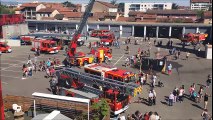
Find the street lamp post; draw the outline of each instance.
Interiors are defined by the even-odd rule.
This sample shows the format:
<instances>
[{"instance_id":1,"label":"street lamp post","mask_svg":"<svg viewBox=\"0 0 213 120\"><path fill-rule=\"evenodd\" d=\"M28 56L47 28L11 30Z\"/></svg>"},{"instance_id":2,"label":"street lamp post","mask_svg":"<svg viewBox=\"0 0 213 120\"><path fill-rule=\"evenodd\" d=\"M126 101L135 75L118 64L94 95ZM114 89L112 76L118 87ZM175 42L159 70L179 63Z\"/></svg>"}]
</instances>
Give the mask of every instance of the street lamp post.
<instances>
[{"instance_id":1,"label":"street lamp post","mask_svg":"<svg viewBox=\"0 0 213 120\"><path fill-rule=\"evenodd\" d=\"M5 120L4 115L4 107L3 103L2 90L1 76L1 56L2 52L0 50L0 118L1 120Z\"/></svg>"}]
</instances>

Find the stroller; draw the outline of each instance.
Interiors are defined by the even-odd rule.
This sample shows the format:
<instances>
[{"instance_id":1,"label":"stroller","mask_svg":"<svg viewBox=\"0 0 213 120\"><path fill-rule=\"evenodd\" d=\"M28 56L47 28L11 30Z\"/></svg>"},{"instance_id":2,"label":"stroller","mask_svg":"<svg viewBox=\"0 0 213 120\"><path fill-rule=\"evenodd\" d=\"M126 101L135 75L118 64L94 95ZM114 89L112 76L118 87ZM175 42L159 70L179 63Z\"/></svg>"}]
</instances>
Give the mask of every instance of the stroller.
<instances>
[{"instance_id":1,"label":"stroller","mask_svg":"<svg viewBox=\"0 0 213 120\"><path fill-rule=\"evenodd\" d=\"M191 96L191 100L195 101L193 102L198 102L198 97L199 99L198 93L197 95L196 91L193 91Z\"/></svg>"}]
</instances>

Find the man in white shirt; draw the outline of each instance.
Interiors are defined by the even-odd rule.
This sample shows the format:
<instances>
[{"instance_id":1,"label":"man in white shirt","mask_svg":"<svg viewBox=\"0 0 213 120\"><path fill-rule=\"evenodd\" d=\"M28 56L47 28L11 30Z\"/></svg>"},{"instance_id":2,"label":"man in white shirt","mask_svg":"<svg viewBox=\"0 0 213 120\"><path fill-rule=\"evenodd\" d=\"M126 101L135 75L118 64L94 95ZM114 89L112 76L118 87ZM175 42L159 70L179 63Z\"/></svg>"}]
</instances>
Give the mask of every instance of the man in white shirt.
<instances>
[{"instance_id":1,"label":"man in white shirt","mask_svg":"<svg viewBox=\"0 0 213 120\"><path fill-rule=\"evenodd\" d=\"M157 76L155 75L154 74L152 79L153 85L153 87L155 87L156 79L157 81Z\"/></svg>"},{"instance_id":2,"label":"man in white shirt","mask_svg":"<svg viewBox=\"0 0 213 120\"><path fill-rule=\"evenodd\" d=\"M149 98L149 105L152 106L153 102L154 93L153 95L152 91L150 91L148 96Z\"/></svg>"},{"instance_id":3,"label":"man in white shirt","mask_svg":"<svg viewBox=\"0 0 213 120\"><path fill-rule=\"evenodd\" d=\"M169 106L173 106L174 96L172 92L171 92L169 96Z\"/></svg>"}]
</instances>

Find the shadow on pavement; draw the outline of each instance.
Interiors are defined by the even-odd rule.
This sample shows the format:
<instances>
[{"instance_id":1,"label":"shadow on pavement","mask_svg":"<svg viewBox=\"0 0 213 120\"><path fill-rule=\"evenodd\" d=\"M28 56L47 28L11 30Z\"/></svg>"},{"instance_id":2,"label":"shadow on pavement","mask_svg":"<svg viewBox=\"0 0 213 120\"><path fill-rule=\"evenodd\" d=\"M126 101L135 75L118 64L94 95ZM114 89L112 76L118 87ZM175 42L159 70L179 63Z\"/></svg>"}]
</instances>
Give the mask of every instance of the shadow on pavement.
<instances>
[{"instance_id":1,"label":"shadow on pavement","mask_svg":"<svg viewBox=\"0 0 213 120\"><path fill-rule=\"evenodd\" d=\"M202 110L205 110L203 108L196 104L190 104L193 106L198 108Z\"/></svg>"}]
</instances>

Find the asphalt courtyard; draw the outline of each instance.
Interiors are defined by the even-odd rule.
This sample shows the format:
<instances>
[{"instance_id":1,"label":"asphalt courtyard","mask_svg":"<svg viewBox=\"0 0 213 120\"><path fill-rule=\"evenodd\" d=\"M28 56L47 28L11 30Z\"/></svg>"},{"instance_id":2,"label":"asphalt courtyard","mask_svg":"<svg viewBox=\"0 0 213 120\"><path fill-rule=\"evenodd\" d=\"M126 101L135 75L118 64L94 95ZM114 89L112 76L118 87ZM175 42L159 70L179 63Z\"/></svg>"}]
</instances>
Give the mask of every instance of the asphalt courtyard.
<instances>
[{"instance_id":1,"label":"asphalt courtyard","mask_svg":"<svg viewBox=\"0 0 213 120\"><path fill-rule=\"evenodd\" d=\"M186 94L188 94L188 90L190 86L194 83L196 84L196 91L200 90L199 89L200 85L204 85L207 79L207 75L212 72L212 61L197 57L195 54L191 53L189 60L185 60L186 53L183 50L181 53L181 58L178 60L173 60L171 55L168 59L170 60L167 64L172 63L173 67L173 72L171 76L169 76L159 73L157 78L161 79L165 87L161 88L156 87L155 90L157 94L157 102L155 106L149 106L143 103L136 103L139 97L142 98L148 98L149 86L143 86L143 93L137 97L133 98L129 108L123 115L131 114L138 110L143 113L151 111L156 112L165 120L200 120L201 118L202 109L204 106L204 102L196 103L186 98L185 98L183 103L176 103L171 107L166 104L165 97L169 95L172 90L176 87L180 87L181 85L185 85ZM34 53L30 50L31 46L23 46L19 47L13 47L13 52L8 54L3 53L1 56L1 77L3 89L3 95L9 94L10 95L14 95L27 96L31 97L32 93L34 92L51 93L48 91L49 85L49 79L44 78L45 72L40 72L34 73L32 77L22 80L22 65L27 62L27 59L30 54L34 59ZM124 50L127 45L121 45L121 48L119 49L112 47L113 51L113 59L110 64L118 67L119 68L126 69L133 72L137 73L140 71L134 68L124 67L123 65L125 61L126 57L130 56L136 53L139 47L144 50L149 49L148 42L141 42L141 45L136 45L130 44L130 55L126 55ZM60 51L59 54L53 55L42 54L38 59L38 61L44 60L55 57L61 60L65 59L64 51ZM209 98L208 109L210 114L212 114L212 97ZM157 47L154 46L152 41L151 56L154 57L154 52L157 52ZM84 46L78 48L78 51L88 52L88 47ZM168 49L160 48L161 53L165 55L168 54ZM205 88L205 92L212 95L212 86L209 88ZM174 47L182 47L175 43L180 43L180 41L174 40ZM187 46L186 51L193 51L193 48L191 46ZM163 40L163 45L166 45L167 39ZM204 50L204 45L201 49Z\"/></svg>"}]
</instances>

